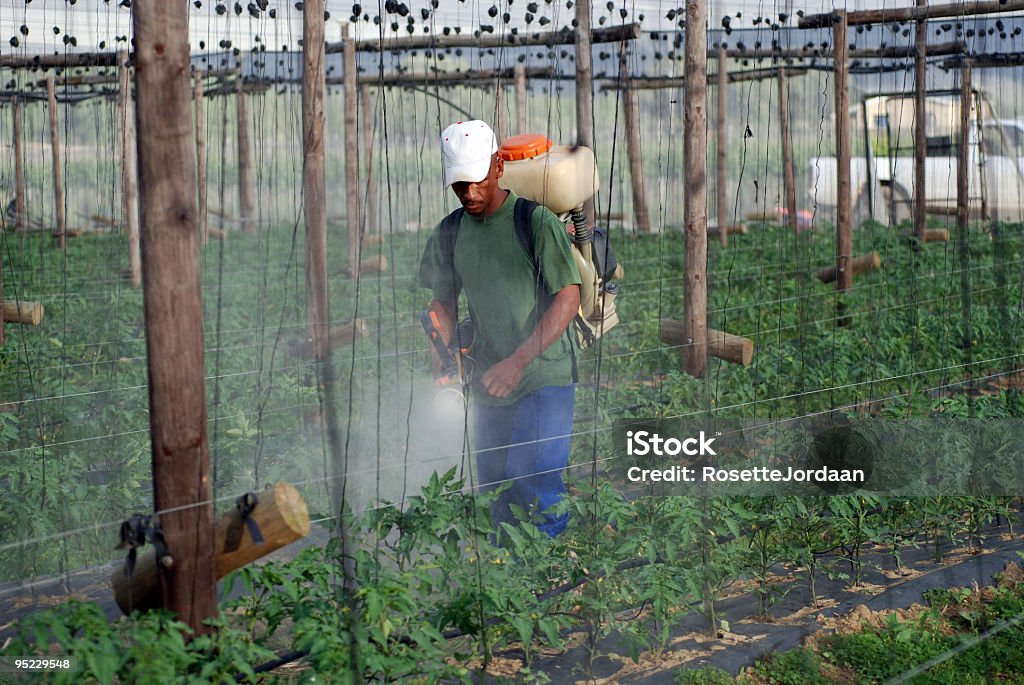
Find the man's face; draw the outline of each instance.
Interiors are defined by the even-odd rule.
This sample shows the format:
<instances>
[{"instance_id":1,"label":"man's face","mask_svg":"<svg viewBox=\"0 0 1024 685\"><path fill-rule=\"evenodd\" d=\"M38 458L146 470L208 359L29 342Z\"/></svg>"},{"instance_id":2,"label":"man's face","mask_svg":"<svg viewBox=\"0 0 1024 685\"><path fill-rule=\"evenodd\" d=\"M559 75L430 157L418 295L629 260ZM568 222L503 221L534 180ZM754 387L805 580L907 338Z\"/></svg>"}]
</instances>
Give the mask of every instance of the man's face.
<instances>
[{"instance_id":1,"label":"man's face","mask_svg":"<svg viewBox=\"0 0 1024 685\"><path fill-rule=\"evenodd\" d=\"M503 175L503 160L494 154L487 176L479 182L457 182L450 185L466 212L475 217L487 217L500 207L507 194L498 186L498 179Z\"/></svg>"}]
</instances>

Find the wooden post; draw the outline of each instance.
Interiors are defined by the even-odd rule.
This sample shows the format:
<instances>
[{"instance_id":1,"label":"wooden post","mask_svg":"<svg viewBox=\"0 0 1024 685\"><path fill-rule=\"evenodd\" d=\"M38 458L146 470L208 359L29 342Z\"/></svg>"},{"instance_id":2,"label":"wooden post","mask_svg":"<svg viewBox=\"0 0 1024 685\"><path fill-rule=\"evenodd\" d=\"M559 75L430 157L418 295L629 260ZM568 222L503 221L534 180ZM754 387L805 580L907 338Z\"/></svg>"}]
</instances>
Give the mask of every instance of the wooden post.
<instances>
[{"instance_id":1,"label":"wooden post","mask_svg":"<svg viewBox=\"0 0 1024 685\"><path fill-rule=\"evenodd\" d=\"M684 171L685 177L684 198L685 272L684 308L686 315L686 334L689 344L684 350L684 370L696 378L704 375L707 363L707 190L706 186L707 164L707 77L706 34L707 2L688 0L685 36L684 76L686 80L684 126Z\"/></svg>"},{"instance_id":2,"label":"wooden post","mask_svg":"<svg viewBox=\"0 0 1024 685\"><path fill-rule=\"evenodd\" d=\"M57 104L55 86L54 75L51 71L47 76L47 88L49 108L49 119L51 135L52 166L53 172L55 213L55 225L53 229L53 235L58 238L58 244L61 249L66 248L66 230L64 198L63 172L59 137Z\"/></svg>"},{"instance_id":3,"label":"wooden post","mask_svg":"<svg viewBox=\"0 0 1024 685\"><path fill-rule=\"evenodd\" d=\"M499 145L509 136L508 129L508 117L505 109L504 94L504 86L500 75L495 82L495 129L494 129Z\"/></svg>"},{"instance_id":4,"label":"wooden post","mask_svg":"<svg viewBox=\"0 0 1024 685\"><path fill-rule=\"evenodd\" d=\"M248 110L247 97L243 87L243 71L240 63L238 69L236 82L237 120L237 151L239 195L239 210L241 225L244 232L248 234L256 234L256 214L254 194L255 189L252 174L252 148Z\"/></svg>"},{"instance_id":5,"label":"wooden post","mask_svg":"<svg viewBox=\"0 0 1024 685\"><path fill-rule=\"evenodd\" d=\"M923 16L916 23L915 45L916 49L915 64L915 82L914 171L914 234L920 241L923 237L926 223L926 154L927 150L925 97L926 87L926 53L927 21ZM927 0L917 0L917 7L927 9Z\"/></svg>"},{"instance_id":6,"label":"wooden post","mask_svg":"<svg viewBox=\"0 0 1024 685\"><path fill-rule=\"evenodd\" d=\"M519 134L528 132L527 88L526 69L524 65L517 63L514 68L514 72L516 87L517 113L518 119L518 129L516 133Z\"/></svg>"},{"instance_id":7,"label":"wooden post","mask_svg":"<svg viewBox=\"0 0 1024 685\"><path fill-rule=\"evenodd\" d=\"M971 88L971 68L969 64L964 64L961 70L961 90L959 123L960 127L960 144L958 149L957 166L957 226L959 234L958 238L966 245L970 214L969 177L969 116L972 99Z\"/></svg>"},{"instance_id":8,"label":"wooden post","mask_svg":"<svg viewBox=\"0 0 1024 685\"><path fill-rule=\"evenodd\" d=\"M357 280L359 273L358 266L360 250L361 203L357 202L359 197L356 100L357 96L357 64L354 40L350 39L350 28L347 23L342 26L342 36L343 42L344 116L345 180L347 202L346 207L346 218L348 230L348 272L352 280Z\"/></svg>"},{"instance_id":9,"label":"wooden post","mask_svg":"<svg viewBox=\"0 0 1024 685\"><path fill-rule=\"evenodd\" d=\"M248 524L237 507L224 515L217 522L214 538L215 561L215 575L217 579L307 535L311 529L307 505L299 492L291 484L280 482L270 488L255 494L256 503L247 519L255 524L263 539L263 543L254 543ZM116 604L127 615L134 609L147 610L159 607L157 564L154 553L151 548L138 557L132 576L126 575L122 565L110 577Z\"/></svg>"},{"instance_id":10,"label":"wooden post","mask_svg":"<svg viewBox=\"0 0 1024 685\"><path fill-rule=\"evenodd\" d=\"M362 122L366 176L366 209L365 226L363 230L364 235L371 233L380 234L381 228L378 222L376 173L373 167L374 162L373 145L373 115L374 105L370 98L370 92L368 84L361 84L360 89L360 99L363 103L362 114Z\"/></svg>"},{"instance_id":11,"label":"wooden post","mask_svg":"<svg viewBox=\"0 0 1024 685\"><path fill-rule=\"evenodd\" d=\"M790 121L788 80L785 67L780 66L778 72L779 104L780 123L782 146L784 192L787 211L787 223L794 232L798 229L794 162Z\"/></svg>"},{"instance_id":12,"label":"wooden post","mask_svg":"<svg viewBox=\"0 0 1024 685\"><path fill-rule=\"evenodd\" d=\"M138 220L139 210L137 188L137 152L133 130L135 121L132 108L131 85L127 51L121 50L117 54L119 88L118 95L118 125L121 159L121 212L128 240L129 271L131 287L136 288L141 287L141 263Z\"/></svg>"},{"instance_id":13,"label":"wooden post","mask_svg":"<svg viewBox=\"0 0 1024 685\"><path fill-rule=\"evenodd\" d=\"M209 239L208 226L208 199L207 176L206 133L205 131L206 121L204 100L203 77L197 69L194 75L193 101L195 112L195 140L197 164L198 229L201 245L206 245Z\"/></svg>"},{"instance_id":14,"label":"wooden post","mask_svg":"<svg viewBox=\"0 0 1024 685\"><path fill-rule=\"evenodd\" d=\"M24 153L22 127L21 104L20 100L16 97L12 100L13 132L13 149L15 160L15 205L17 216L15 223L15 230L21 231L27 227L26 214L27 210L24 165Z\"/></svg>"},{"instance_id":15,"label":"wooden post","mask_svg":"<svg viewBox=\"0 0 1024 685\"><path fill-rule=\"evenodd\" d=\"M650 233L651 229L644 185L643 152L640 131L642 126L637 91L629 87L630 77L627 56L627 45L624 41L620 47L620 72L625 86L623 91L627 150L627 154L629 159L635 229L643 233Z\"/></svg>"},{"instance_id":16,"label":"wooden post","mask_svg":"<svg viewBox=\"0 0 1024 685\"><path fill-rule=\"evenodd\" d=\"M214 532L207 425L203 323L195 194L195 154L191 131L190 62L188 42L188 4L175 2L137 4L132 12L135 41L136 112L143 256L144 304L150 389L150 414L155 506L170 555L159 567L163 605L199 634L210 631L202 622L216 614Z\"/></svg>"},{"instance_id":17,"label":"wooden post","mask_svg":"<svg viewBox=\"0 0 1024 685\"><path fill-rule=\"evenodd\" d=\"M717 110L716 153L717 168L716 183L718 226L719 243L723 247L727 246L728 242L729 225L727 207L728 203L726 186L727 170L727 154L728 136L727 127L728 87L727 59L725 46L720 45L718 55L717 92L718 103Z\"/></svg>"},{"instance_id":18,"label":"wooden post","mask_svg":"<svg viewBox=\"0 0 1024 685\"><path fill-rule=\"evenodd\" d=\"M851 132L849 118L849 78L847 24L845 11L836 12L837 20L833 25L833 39L835 82L835 111L837 166L837 266L838 275L836 282L838 291L846 291L852 287L852 270L848 268L852 255L851 165Z\"/></svg>"},{"instance_id":19,"label":"wooden post","mask_svg":"<svg viewBox=\"0 0 1024 685\"><path fill-rule=\"evenodd\" d=\"M593 82L592 55L592 23L591 0L577 0L575 7L575 17L577 21L575 50L576 74L576 110L577 144L594 150ZM594 199L592 198L584 202L584 213L588 226L593 226L596 218Z\"/></svg>"}]
</instances>

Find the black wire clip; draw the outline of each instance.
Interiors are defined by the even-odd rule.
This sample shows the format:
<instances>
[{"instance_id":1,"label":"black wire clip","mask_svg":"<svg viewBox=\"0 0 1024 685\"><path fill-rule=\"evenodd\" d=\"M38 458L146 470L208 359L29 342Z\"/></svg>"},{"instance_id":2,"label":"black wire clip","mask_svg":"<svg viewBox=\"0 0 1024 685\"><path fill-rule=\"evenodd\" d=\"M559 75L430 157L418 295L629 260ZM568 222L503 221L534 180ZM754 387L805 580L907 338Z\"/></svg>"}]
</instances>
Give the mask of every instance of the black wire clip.
<instances>
[{"instance_id":1,"label":"black wire clip","mask_svg":"<svg viewBox=\"0 0 1024 685\"><path fill-rule=\"evenodd\" d=\"M143 514L135 514L120 525L119 536L120 540L115 549L128 549L125 563L124 574L129 577L133 574L137 557L137 549L148 542L154 546L157 561L160 565L164 559L171 559L161 528L160 529L157 517Z\"/></svg>"},{"instance_id":2,"label":"black wire clip","mask_svg":"<svg viewBox=\"0 0 1024 685\"><path fill-rule=\"evenodd\" d=\"M258 496L253 493L247 493L236 498L235 506L240 516L234 519L226 532L223 553L235 552L241 545L243 521L248 530L254 544L258 545L263 544L265 540L255 519L251 518L252 513L258 505Z\"/></svg>"}]
</instances>

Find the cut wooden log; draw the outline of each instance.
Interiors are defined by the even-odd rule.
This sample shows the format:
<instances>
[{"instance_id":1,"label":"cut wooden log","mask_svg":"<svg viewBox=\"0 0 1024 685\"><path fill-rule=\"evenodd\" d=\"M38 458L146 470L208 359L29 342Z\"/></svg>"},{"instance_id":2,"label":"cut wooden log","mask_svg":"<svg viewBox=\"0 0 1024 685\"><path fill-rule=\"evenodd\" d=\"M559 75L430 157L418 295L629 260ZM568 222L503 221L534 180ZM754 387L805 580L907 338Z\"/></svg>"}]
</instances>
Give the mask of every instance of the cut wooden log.
<instances>
[{"instance_id":1,"label":"cut wooden log","mask_svg":"<svg viewBox=\"0 0 1024 685\"><path fill-rule=\"evenodd\" d=\"M278 483L257 495L258 502L247 518L257 526L263 542L258 544L253 541L249 526L243 518L238 508L223 516L217 523L215 532L216 578L221 579L229 573L307 535L311 529L307 506L300 493L289 483ZM123 564L110 577L116 603L126 615L135 609L146 610L160 607L155 551L151 547L139 554L132 575L127 575ZM168 551L173 559L175 549Z\"/></svg>"},{"instance_id":2,"label":"cut wooden log","mask_svg":"<svg viewBox=\"0 0 1024 685\"><path fill-rule=\"evenodd\" d=\"M37 302L17 301L8 300L3 302L3 318L5 322L18 323L32 325L36 325L40 324L44 316L44 307L42 303Z\"/></svg>"},{"instance_id":3,"label":"cut wooden log","mask_svg":"<svg viewBox=\"0 0 1024 685\"><path fill-rule=\"evenodd\" d=\"M922 243L935 242L948 242L950 238L950 233L948 229L925 229L922 238ZM911 240L915 237L913 231L907 231L902 233L902 237L906 240Z\"/></svg>"},{"instance_id":4,"label":"cut wooden log","mask_svg":"<svg viewBox=\"0 0 1024 685\"><path fill-rule=\"evenodd\" d=\"M852 275L856 276L862 273L881 267L881 260L880 255L876 252L872 251L870 253L856 257L851 260ZM820 269L816 275L824 284L836 281L837 267L834 265Z\"/></svg>"},{"instance_id":5,"label":"cut wooden log","mask_svg":"<svg viewBox=\"0 0 1024 685\"><path fill-rule=\"evenodd\" d=\"M376 256L367 258L362 260L359 264L359 274L364 275L376 273L386 272L390 266L386 255L378 255Z\"/></svg>"},{"instance_id":6,"label":"cut wooden log","mask_svg":"<svg viewBox=\"0 0 1024 685\"><path fill-rule=\"evenodd\" d=\"M384 240L384 235L378 233L376 234L367 234L362 237L362 247L374 247L382 245Z\"/></svg>"},{"instance_id":7,"label":"cut wooden log","mask_svg":"<svg viewBox=\"0 0 1024 685\"><path fill-rule=\"evenodd\" d=\"M328 349L332 350L347 345L353 345L355 341L369 336L369 327L363 319L355 319L348 322L330 328L328 334ZM303 358L314 358L314 351L311 339L303 339L291 343L287 349L292 355Z\"/></svg>"},{"instance_id":8,"label":"cut wooden log","mask_svg":"<svg viewBox=\"0 0 1024 685\"><path fill-rule=\"evenodd\" d=\"M738 224L736 225L730 225L726 226L726 230L727 234L741 234L746 235L749 229L746 224ZM708 233L713 236L717 236L719 232L719 229L717 225L708 226Z\"/></svg>"},{"instance_id":9,"label":"cut wooden log","mask_svg":"<svg viewBox=\"0 0 1024 685\"><path fill-rule=\"evenodd\" d=\"M754 349L754 344L752 340L717 330L707 328L707 343L710 355L727 361L745 366L749 365L752 361ZM663 343L675 346L684 346L692 343L685 338L684 322L670 319L662 319L660 323L660 338Z\"/></svg>"},{"instance_id":10,"label":"cut wooden log","mask_svg":"<svg viewBox=\"0 0 1024 685\"><path fill-rule=\"evenodd\" d=\"M771 211L756 212L752 212L745 215L745 219L748 221L761 222L781 222L783 218L782 212L778 210L769 210Z\"/></svg>"}]
</instances>

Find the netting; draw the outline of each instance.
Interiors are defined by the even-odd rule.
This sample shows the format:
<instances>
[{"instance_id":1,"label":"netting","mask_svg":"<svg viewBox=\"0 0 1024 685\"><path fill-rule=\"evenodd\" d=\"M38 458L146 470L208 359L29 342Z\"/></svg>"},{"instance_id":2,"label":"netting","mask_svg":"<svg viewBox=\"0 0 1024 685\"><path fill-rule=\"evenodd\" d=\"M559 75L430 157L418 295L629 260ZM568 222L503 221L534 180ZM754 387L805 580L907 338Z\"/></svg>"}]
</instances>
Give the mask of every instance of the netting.
<instances>
[{"instance_id":1,"label":"netting","mask_svg":"<svg viewBox=\"0 0 1024 685\"><path fill-rule=\"evenodd\" d=\"M465 647L438 639L430 659L487 670L496 644L530 669L532 641L555 645L582 624L588 676L602 636L644 632L622 614L631 610L654 628L636 644L667 647L666 629L692 608L711 616L729 588L756 586L759 619L769 604L768 580L810 585L805 603L818 606L818 578L840 604L850 599L834 568L847 562L861 587L859 549L870 542L879 568L917 555L921 544L973 552L1017 549L998 526L1019 520L1021 347L1024 312L1024 145L1019 58L1024 22L1015 14L974 15L974 3L960 2L958 15L924 22L929 46L960 44L927 58L927 109L914 105L916 21L853 25L849 32L852 254L868 263L842 291L818 273L835 267L839 205L833 31L796 27L804 14L858 7L767 2L713 2L708 26L707 327L752 342L753 356L739 364L713 355L700 378L685 374L680 361L694 342L667 337L664 322L686 317L684 122L689 98L682 82L686 8L663 2L610 3L592 8L595 30L637 26L635 38L593 44L593 145L601 184L594 211L622 266L619 324L580 356L566 507L574 524L554 542L525 525L510 547L489 547L488 496L477 485L468 416L438 416L429 351L418 317L431 298L414 276L431 229L459 204L443 184L437 134L452 121L477 118L491 122L500 138L532 130L566 146L578 141L573 3L389 2L378 7L328 3L325 119L332 391L325 391L307 330L303 181L302 4L193 2L189 28L200 196L202 311L203 328L213 506L229 513L240 495L284 480L299 489L310 511L313 548L322 550L343 516L352 522L362 581L393 580L423 562L421 604L405 611ZM106 582L125 557L115 546L122 521L154 507L143 292L133 284L123 170L131 167L135 117L118 82L119 68L132 67L132 4L0 1L0 115L3 301L42 304L46 313L37 324L6 323L0 357L0 598L14 618L68 596L107 598ZM933 466L926 448L949 441L986 468L950 459L951 479L917 489L889 482L834 498L791 491L674 492L662 499L625 478L624 425L653 420L666 431L710 420L730 434L767 426L779 431L830 426L863 419L887 422L876 436L878 473L900 473L906 462L884 450L893 444ZM919 199L914 184L915 125L926 117L927 186ZM511 604L502 601L503 568L519 561L532 588ZM562 30L569 40L533 45L490 42L514 27L518 36ZM344 85L343 29L357 40L356 91ZM786 451L775 434L743 445L751 460ZM604 577L616 591L599 602L567 592ZM787 207L784 146L791 145L798 215ZM953 436L947 418L1000 422ZM717 144L725 146L724 211L718 209ZM912 229L916 206L927 206L931 243ZM958 198L958 156L967 147L968 198ZM790 126L781 127L779 71L785 69ZM718 69L730 73L725 112L716 103ZM332 444L323 407L336 410L341 442ZM773 549L758 565L742 558L770 540ZM422 646L413 626L402 621L400 642ZM360 178L346 187L346 163L355 157ZM402 47L417 36L437 36L435 46ZM471 36L479 44L445 48L445 40ZM54 79L55 108L48 103L47 78ZM960 92L968 63L972 90ZM870 533L849 526L871 519ZM983 447L982 433L1004 441Z\"/></svg>"}]
</instances>

